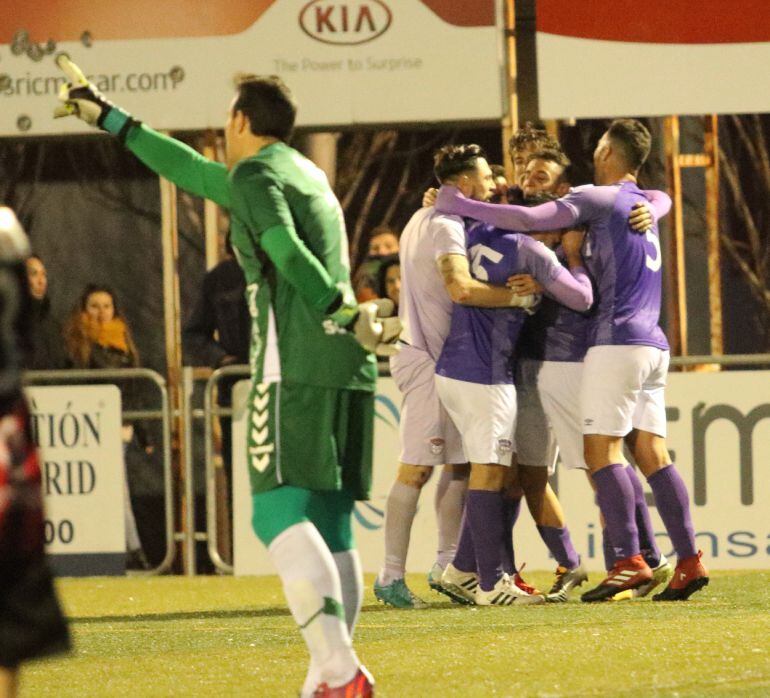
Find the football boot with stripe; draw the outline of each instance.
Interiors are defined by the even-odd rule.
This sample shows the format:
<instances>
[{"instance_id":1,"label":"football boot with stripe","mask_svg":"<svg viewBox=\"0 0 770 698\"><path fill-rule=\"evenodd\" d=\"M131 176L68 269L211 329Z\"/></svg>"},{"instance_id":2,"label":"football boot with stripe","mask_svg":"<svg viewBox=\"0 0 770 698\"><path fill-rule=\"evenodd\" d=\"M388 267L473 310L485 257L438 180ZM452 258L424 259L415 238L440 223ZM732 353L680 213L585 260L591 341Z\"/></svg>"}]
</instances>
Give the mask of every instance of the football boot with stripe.
<instances>
[{"instance_id":1,"label":"football boot with stripe","mask_svg":"<svg viewBox=\"0 0 770 698\"><path fill-rule=\"evenodd\" d=\"M566 602L568 599L568 595L571 590L582 585L588 578L588 574L581 562L577 567L570 569L558 565L556 571L556 578L549 592L546 596L547 601L553 603Z\"/></svg>"},{"instance_id":2,"label":"football boot with stripe","mask_svg":"<svg viewBox=\"0 0 770 698\"><path fill-rule=\"evenodd\" d=\"M708 573L705 567L701 562L702 550L695 555L678 562L668 586L661 592L653 597L653 601L681 601L686 600L694 593L708 585L709 581Z\"/></svg>"},{"instance_id":3,"label":"football boot with stripe","mask_svg":"<svg viewBox=\"0 0 770 698\"><path fill-rule=\"evenodd\" d=\"M582 602L597 602L609 600L618 593L639 588L652 580L653 576L652 571L640 554L616 561L613 568L599 585L588 591L581 596Z\"/></svg>"},{"instance_id":4,"label":"football boot with stripe","mask_svg":"<svg viewBox=\"0 0 770 698\"><path fill-rule=\"evenodd\" d=\"M485 591L478 587L475 593L476 604L480 606L501 606L542 604L545 600L543 596L530 594L522 590L516 586L508 575L504 574L490 591Z\"/></svg>"},{"instance_id":5,"label":"football boot with stripe","mask_svg":"<svg viewBox=\"0 0 770 698\"><path fill-rule=\"evenodd\" d=\"M441 593L445 594L453 600L466 605L472 605L476 603L475 594L479 582L478 575L474 572L464 572L459 570L450 562L442 573L441 580Z\"/></svg>"}]
</instances>

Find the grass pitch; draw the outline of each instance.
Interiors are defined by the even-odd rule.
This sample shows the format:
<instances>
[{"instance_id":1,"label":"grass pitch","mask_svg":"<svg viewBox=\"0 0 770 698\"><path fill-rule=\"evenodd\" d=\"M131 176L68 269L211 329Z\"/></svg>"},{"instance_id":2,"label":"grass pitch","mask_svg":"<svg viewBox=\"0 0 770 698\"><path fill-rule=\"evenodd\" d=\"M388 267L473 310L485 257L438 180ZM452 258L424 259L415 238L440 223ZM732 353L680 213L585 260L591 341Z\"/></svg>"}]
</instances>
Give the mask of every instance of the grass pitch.
<instances>
[{"instance_id":1,"label":"grass pitch","mask_svg":"<svg viewBox=\"0 0 770 698\"><path fill-rule=\"evenodd\" d=\"M379 606L371 592L372 576L367 576L367 595L355 639L358 654L376 677L378 697L459 696L607 696L640 695L677 696L729 695L770 696L770 571L713 573L710 586L685 603L656 603L646 600L588 605L577 602L521 608L471 608L454 606L428 590L424 576L412 575L408 580L413 590L434 604L425 611L400 611ZM101 578L59 580L58 587L72 624L75 648L71 656L26 665L22 672L22 697L57 696L296 696L304 678L308 656L291 617L284 606L278 578L164 577L151 579ZM552 579L548 573L532 573L527 580L546 588Z\"/></svg>"}]
</instances>

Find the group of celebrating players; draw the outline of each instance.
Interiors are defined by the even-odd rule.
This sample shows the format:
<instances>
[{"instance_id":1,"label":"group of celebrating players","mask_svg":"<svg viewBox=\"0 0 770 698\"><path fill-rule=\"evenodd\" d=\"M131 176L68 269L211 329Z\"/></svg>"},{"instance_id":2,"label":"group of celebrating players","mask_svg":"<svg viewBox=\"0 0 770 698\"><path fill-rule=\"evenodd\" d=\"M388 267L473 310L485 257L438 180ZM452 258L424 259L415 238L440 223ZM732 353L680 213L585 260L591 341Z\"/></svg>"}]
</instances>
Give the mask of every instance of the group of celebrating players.
<instances>
[{"instance_id":1,"label":"group of celebrating players","mask_svg":"<svg viewBox=\"0 0 770 698\"><path fill-rule=\"evenodd\" d=\"M623 440L649 483L678 557L676 575L657 599L684 599L709 581L694 542L687 491L666 452L663 392L668 361L667 344L658 326L661 264L656 221L671 205L665 194L638 190L635 177L650 148L650 135L638 121L615 121L595 149L596 187L568 188L566 160L557 143L540 132L524 130L512 142L518 180L507 199L519 205L485 203L493 188L491 170L478 146L448 146L436 155L436 174L442 186L435 201L415 214L403 234L401 248L402 288L398 319L386 302L356 304L351 287L343 213L322 171L289 146L297 107L285 83L274 77L244 76L238 81L225 126L226 163L211 162L180 142L155 131L106 99L64 54L55 59L67 76L55 116L75 116L112 134L151 169L194 195L208 198L230 211L232 245L247 280L246 296L252 320L251 369L247 447L255 535L265 545L283 583L285 597L311 657L301 696L356 698L374 695L374 681L351 646L363 595L363 579L350 521L355 501L370 496L376 353L392 357L392 373L403 394L401 464L386 507L386 561L374 588L378 598L397 607L422 605L404 584L404 562L420 490L435 466L444 465L438 488L439 552L428 578L432 587L459 601L485 606L561 601L587 579L547 477L555 459L549 423L567 467L587 469L604 519L608 576L582 598L597 602L624 593L644 595L670 577L670 567L656 546L640 482L623 456ZM510 534L524 496L542 536L558 563L556 581L547 596L526 585L517 573Z\"/></svg>"},{"instance_id":2,"label":"group of celebrating players","mask_svg":"<svg viewBox=\"0 0 770 698\"><path fill-rule=\"evenodd\" d=\"M669 359L668 344L658 325L661 297L661 254L656 223L672 205L666 193L639 190L636 175L650 152L651 135L640 121L615 120L595 148L595 185L570 188L567 159L558 142L543 131L525 127L509 143L517 184L508 190L505 203L487 204L496 188L482 149L474 145L446 146L435 155L435 173L442 186L437 198L432 191L404 230L401 243L401 352L391 359L391 372L403 396L400 467L386 504L385 560L374 586L375 595L386 604L402 608L425 607L404 582L405 560L420 491L436 466L444 465L436 496L439 541L437 559L427 578L431 587L458 602L479 605L518 605L567 601L569 592L589 578L571 541L560 505L548 482L558 446L564 467L586 471L602 513L606 579L581 597L587 602L645 596L672 577L672 567L658 548L640 479L624 455L624 445L649 484L679 560L672 581L654 600L684 600L709 582L695 545L687 491L667 452L664 390ZM553 587L545 594L527 584L516 570L511 537L523 496L557 568Z\"/></svg>"}]
</instances>

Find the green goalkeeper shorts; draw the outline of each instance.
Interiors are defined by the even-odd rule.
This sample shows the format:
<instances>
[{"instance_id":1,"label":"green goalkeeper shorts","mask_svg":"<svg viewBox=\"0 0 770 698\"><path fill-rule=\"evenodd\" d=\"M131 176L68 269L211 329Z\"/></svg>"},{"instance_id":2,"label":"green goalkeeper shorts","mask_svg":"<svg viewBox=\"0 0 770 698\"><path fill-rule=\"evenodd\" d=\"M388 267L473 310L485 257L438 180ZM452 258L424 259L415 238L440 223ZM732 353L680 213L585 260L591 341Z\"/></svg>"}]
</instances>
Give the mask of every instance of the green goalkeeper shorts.
<instances>
[{"instance_id":1,"label":"green goalkeeper shorts","mask_svg":"<svg viewBox=\"0 0 770 698\"><path fill-rule=\"evenodd\" d=\"M252 384L249 399L247 453L252 494L265 492L282 485L322 491L346 489L356 500L369 499L372 479L372 460L374 405L374 394L366 391L328 388L285 382Z\"/></svg>"}]
</instances>

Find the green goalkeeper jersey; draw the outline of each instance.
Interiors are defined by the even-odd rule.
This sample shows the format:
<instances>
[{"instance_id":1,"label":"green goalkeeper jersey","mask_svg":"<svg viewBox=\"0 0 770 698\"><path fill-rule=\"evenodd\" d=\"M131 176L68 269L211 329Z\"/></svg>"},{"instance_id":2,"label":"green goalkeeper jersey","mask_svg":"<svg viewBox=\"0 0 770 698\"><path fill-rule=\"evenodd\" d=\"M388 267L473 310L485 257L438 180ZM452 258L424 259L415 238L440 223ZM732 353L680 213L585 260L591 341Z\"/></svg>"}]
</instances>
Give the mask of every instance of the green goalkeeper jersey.
<instances>
[{"instance_id":1,"label":"green goalkeeper jersey","mask_svg":"<svg viewBox=\"0 0 770 698\"><path fill-rule=\"evenodd\" d=\"M341 288L350 288L347 240L342 212L323 172L299 153L281 141L265 147L255 156L239 162L230 174L222 164L210 161L189 147L140 124L128 134L125 145L149 167L187 191L210 199L231 211L231 240L246 279L248 304L252 319L251 365L254 379L258 382L279 372L282 380L324 387L374 390L376 371L374 356L362 349L353 336L326 319L324 313Z\"/></svg>"}]
</instances>

